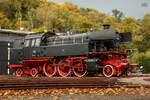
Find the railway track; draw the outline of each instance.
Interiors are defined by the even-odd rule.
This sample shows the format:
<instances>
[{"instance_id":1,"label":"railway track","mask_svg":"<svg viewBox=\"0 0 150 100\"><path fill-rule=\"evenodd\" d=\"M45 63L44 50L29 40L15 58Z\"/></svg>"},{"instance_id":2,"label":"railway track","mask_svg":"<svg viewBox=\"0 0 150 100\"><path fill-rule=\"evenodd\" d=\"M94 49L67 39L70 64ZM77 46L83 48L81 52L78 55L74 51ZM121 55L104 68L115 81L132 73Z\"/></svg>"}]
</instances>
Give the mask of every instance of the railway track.
<instances>
[{"instance_id":1,"label":"railway track","mask_svg":"<svg viewBox=\"0 0 150 100\"><path fill-rule=\"evenodd\" d=\"M107 79L105 78L97 78L99 77L93 78L90 77L86 78L64 78L60 77L52 78L47 78L43 77L40 79L35 78L35 79L31 78L19 79L21 80L17 79L16 79L0 81L0 88L54 88L52 87L59 88L76 87L81 87L85 88L90 87L100 87L113 86L111 85L116 84L115 82L117 81L116 78Z\"/></svg>"},{"instance_id":2,"label":"railway track","mask_svg":"<svg viewBox=\"0 0 150 100\"><path fill-rule=\"evenodd\" d=\"M54 88L118 88L122 87L131 88L139 88L142 86L140 85L126 85L128 84L124 85L126 84L120 85L122 84L118 85L106 85L92 84L67 84L69 85L63 84L56 84L58 85L43 83L39 83L41 84L9 84L8 86L8 84L0 86L0 89L32 89L30 88L35 89L39 89ZM150 88L150 86L144 86L142 87L149 88Z\"/></svg>"},{"instance_id":3,"label":"railway track","mask_svg":"<svg viewBox=\"0 0 150 100\"><path fill-rule=\"evenodd\" d=\"M110 78L100 77L85 77L81 78L75 77L66 77L68 78L58 77L51 78L45 77L40 77L35 78L29 77L19 77L8 76L4 77L0 77L0 89L7 89L5 88L14 89L20 89L37 88L70 88L74 87L79 88L107 88L109 87L114 88L118 88L123 86L129 88L137 88L143 86L147 88L150 88L150 85L133 84L125 82L121 82L117 80L119 79L115 77ZM134 77L136 77L134 76L130 76L129 78ZM143 77L141 76L136 76L137 77ZM147 75L146 77L148 77Z\"/></svg>"}]
</instances>

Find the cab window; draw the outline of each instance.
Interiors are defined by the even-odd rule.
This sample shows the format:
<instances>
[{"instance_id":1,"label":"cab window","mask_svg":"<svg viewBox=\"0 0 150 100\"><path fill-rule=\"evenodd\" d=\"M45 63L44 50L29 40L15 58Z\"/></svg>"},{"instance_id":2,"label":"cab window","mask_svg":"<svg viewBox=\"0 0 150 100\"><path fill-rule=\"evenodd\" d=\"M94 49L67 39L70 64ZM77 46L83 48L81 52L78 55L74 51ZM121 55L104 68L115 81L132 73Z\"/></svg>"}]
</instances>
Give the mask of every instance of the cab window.
<instances>
[{"instance_id":1,"label":"cab window","mask_svg":"<svg viewBox=\"0 0 150 100\"><path fill-rule=\"evenodd\" d=\"M31 40L25 40L25 47L29 47L30 41Z\"/></svg>"},{"instance_id":2,"label":"cab window","mask_svg":"<svg viewBox=\"0 0 150 100\"><path fill-rule=\"evenodd\" d=\"M35 46L40 46L40 38L37 38L35 42Z\"/></svg>"},{"instance_id":3,"label":"cab window","mask_svg":"<svg viewBox=\"0 0 150 100\"><path fill-rule=\"evenodd\" d=\"M35 39L32 39L31 47L33 47L35 44Z\"/></svg>"}]
</instances>

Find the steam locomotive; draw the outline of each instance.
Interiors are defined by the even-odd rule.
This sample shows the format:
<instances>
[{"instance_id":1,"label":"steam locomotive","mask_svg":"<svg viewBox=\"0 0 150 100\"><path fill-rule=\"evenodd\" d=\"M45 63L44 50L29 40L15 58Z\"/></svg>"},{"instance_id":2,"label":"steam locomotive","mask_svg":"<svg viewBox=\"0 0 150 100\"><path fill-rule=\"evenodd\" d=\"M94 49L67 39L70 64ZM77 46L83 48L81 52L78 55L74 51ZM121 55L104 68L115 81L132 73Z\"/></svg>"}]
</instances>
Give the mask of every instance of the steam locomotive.
<instances>
[{"instance_id":1,"label":"steam locomotive","mask_svg":"<svg viewBox=\"0 0 150 100\"><path fill-rule=\"evenodd\" d=\"M13 74L17 76L28 75L35 77L40 74L41 75L45 75L49 77L51 77L55 75L59 75L63 77L68 77L66 76L74 75L78 77L82 77L88 74L93 75L97 75L95 74L101 73L106 77L119 76L125 74L126 74L130 71L133 66L133 64L131 64L127 61L127 57L126 53L120 52L115 51L116 48L118 48L119 44L123 42L130 42L131 40L131 33L129 32L125 33L121 33L117 32L114 28L109 25L104 25L104 30L102 31L93 31L85 33L82 33L59 35L53 32L37 33L27 35L24 39L15 40L14 42L14 46L10 51L10 63L8 67L14 71Z\"/></svg>"}]
</instances>

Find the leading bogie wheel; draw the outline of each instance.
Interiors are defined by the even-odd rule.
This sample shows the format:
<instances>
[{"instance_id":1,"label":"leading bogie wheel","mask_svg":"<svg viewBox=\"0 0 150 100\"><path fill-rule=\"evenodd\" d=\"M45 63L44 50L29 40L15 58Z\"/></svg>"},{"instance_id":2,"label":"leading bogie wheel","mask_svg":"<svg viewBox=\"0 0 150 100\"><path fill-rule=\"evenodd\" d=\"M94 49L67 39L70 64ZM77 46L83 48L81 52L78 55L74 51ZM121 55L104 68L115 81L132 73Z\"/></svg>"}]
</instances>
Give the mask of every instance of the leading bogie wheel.
<instances>
[{"instance_id":1,"label":"leading bogie wheel","mask_svg":"<svg viewBox=\"0 0 150 100\"><path fill-rule=\"evenodd\" d=\"M30 74L32 77L36 77L38 73L38 72L37 68L33 68L30 70Z\"/></svg>"},{"instance_id":2,"label":"leading bogie wheel","mask_svg":"<svg viewBox=\"0 0 150 100\"><path fill-rule=\"evenodd\" d=\"M115 73L115 71L114 66L110 65L105 65L103 68L103 75L106 77L112 77Z\"/></svg>"},{"instance_id":3,"label":"leading bogie wheel","mask_svg":"<svg viewBox=\"0 0 150 100\"><path fill-rule=\"evenodd\" d=\"M18 76L22 76L23 74L23 70L20 68L19 68L15 71L15 75Z\"/></svg>"},{"instance_id":4,"label":"leading bogie wheel","mask_svg":"<svg viewBox=\"0 0 150 100\"><path fill-rule=\"evenodd\" d=\"M86 75L87 71L86 69L86 65L81 61L83 60L79 61L81 60L74 62L73 66L73 70L74 74L78 77L82 77Z\"/></svg>"}]
</instances>

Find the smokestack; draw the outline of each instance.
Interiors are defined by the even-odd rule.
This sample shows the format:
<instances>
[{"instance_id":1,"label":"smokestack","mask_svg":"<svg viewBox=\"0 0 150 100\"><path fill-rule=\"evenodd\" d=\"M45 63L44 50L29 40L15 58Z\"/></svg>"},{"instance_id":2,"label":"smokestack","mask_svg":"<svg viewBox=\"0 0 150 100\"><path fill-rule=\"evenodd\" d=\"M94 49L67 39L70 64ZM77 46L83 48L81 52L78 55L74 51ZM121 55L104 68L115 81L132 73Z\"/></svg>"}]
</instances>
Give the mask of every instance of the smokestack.
<instances>
[{"instance_id":1,"label":"smokestack","mask_svg":"<svg viewBox=\"0 0 150 100\"><path fill-rule=\"evenodd\" d=\"M105 24L103 25L104 29L105 30L107 30L111 27L110 26L109 24Z\"/></svg>"}]
</instances>

